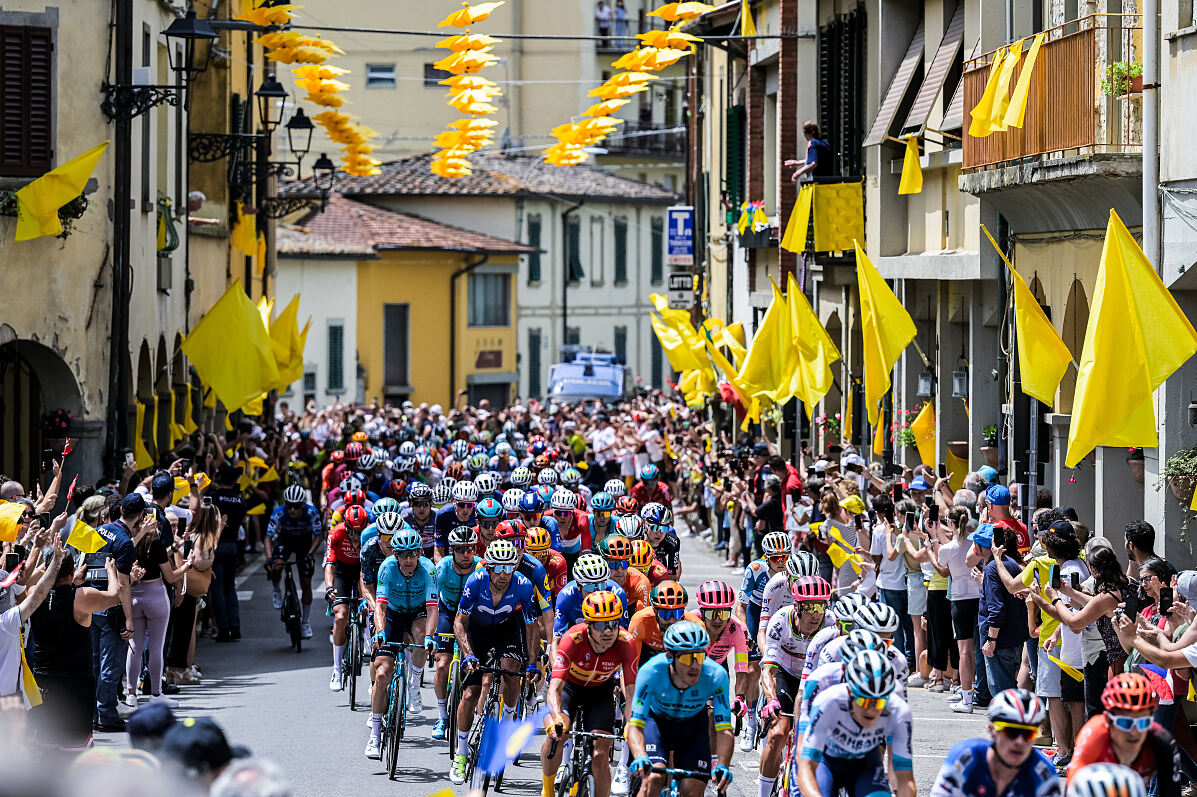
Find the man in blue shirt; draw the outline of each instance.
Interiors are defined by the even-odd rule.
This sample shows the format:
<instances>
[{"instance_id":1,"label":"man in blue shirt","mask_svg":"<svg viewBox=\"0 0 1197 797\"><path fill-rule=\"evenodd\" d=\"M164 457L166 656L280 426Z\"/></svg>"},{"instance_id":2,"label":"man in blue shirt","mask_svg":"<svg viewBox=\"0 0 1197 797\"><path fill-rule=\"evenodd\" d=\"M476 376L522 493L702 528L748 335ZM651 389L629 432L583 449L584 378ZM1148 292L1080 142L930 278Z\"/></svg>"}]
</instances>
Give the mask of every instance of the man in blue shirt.
<instances>
[{"instance_id":1,"label":"man in blue shirt","mask_svg":"<svg viewBox=\"0 0 1197 797\"><path fill-rule=\"evenodd\" d=\"M808 174L812 177L833 176L832 155L830 145L826 139L821 138L820 129L814 121L808 121L803 124L802 132L807 142L805 160L790 178L794 182L799 182L803 176ZM799 166L801 162L791 159L785 161L784 165L788 167Z\"/></svg>"},{"instance_id":2,"label":"man in blue shirt","mask_svg":"<svg viewBox=\"0 0 1197 797\"><path fill-rule=\"evenodd\" d=\"M995 694L1017 686L1017 674L1021 661L1023 647L1029 637L1024 602L1009 593L1002 582L995 562L991 560L984 568L978 612L978 618L982 658L990 690ZM969 538L979 545L991 544L995 555L1000 555L1007 571L1016 576L1021 570L1020 564L1006 552L1018 552L1017 532L1013 529L984 523Z\"/></svg>"}]
</instances>

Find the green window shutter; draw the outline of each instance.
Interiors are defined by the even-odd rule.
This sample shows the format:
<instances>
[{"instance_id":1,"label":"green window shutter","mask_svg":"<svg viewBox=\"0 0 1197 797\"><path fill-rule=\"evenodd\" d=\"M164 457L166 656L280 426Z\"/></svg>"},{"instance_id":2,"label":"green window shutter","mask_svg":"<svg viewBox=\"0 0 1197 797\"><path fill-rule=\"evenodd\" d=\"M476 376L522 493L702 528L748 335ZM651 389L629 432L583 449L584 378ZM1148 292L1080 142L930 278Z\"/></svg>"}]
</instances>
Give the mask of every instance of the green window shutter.
<instances>
[{"instance_id":1,"label":"green window shutter","mask_svg":"<svg viewBox=\"0 0 1197 797\"><path fill-rule=\"evenodd\" d=\"M328 349L327 354L328 358L327 391L339 391L344 389L344 369L343 364L344 342L344 326L338 323L328 325L327 342Z\"/></svg>"},{"instance_id":2,"label":"green window shutter","mask_svg":"<svg viewBox=\"0 0 1197 797\"><path fill-rule=\"evenodd\" d=\"M541 254L539 250L541 245L541 218L537 216L529 216L527 234L527 244L534 247L538 250L528 255L528 283L536 283L542 280L541 267Z\"/></svg>"},{"instance_id":3,"label":"green window shutter","mask_svg":"<svg viewBox=\"0 0 1197 797\"><path fill-rule=\"evenodd\" d=\"M743 104L727 108L726 124L725 167L726 190L733 209L733 213L737 214L744 199L746 147L746 112Z\"/></svg>"},{"instance_id":4,"label":"green window shutter","mask_svg":"<svg viewBox=\"0 0 1197 797\"><path fill-rule=\"evenodd\" d=\"M626 218L619 217L614 220L614 280L616 284L626 284L628 280L627 269L627 253L628 223Z\"/></svg>"},{"instance_id":5,"label":"green window shutter","mask_svg":"<svg viewBox=\"0 0 1197 797\"><path fill-rule=\"evenodd\" d=\"M569 281L574 282L581 281L585 276L580 257L580 240L581 228L580 219L571 216L567 229L567 250Z\"/></svg>"},{"instance_id":6,"label":"green window shutter","mask_svg":"<svg viewBox=\"0 0 1197 797\"><path fill-rule=\"evenodd\" d=\"M614 355L620 362L627 363L627 326L616 326L614 329Z\"/></svg>"},{"instance_id":7,"label":"green window shutter","mask_svg":"<svg viewBox=\"0 0 1197 797\"><path fill-rule=\"evenodd\" d=\"M651 273L650 278L653 283L661 283L664 279L664 219L655 216L651 221Z\"/></svg>"},{"instance_id":8,"label":"green window shutter","mask_svg":"<svg viewBox=\"0 0 1197 797\"><path fill-rule=\"evenodd\" d=\"M652 385L659 388L663 387L665 382L663 375L663 350L655 334L651 336L651 360L649 380Z\"/></svg>"},{"instance_id":9,"label":"green window shutter","mask_svg":"<svg viewBox=\"0 0 1197 797\"><path fill-rule=\"evenodd\" d=\"M528 333L528 397L539 397L542 391L541 380L541 331L537 329L530 329Z\"/></svg>"}]
</instances>

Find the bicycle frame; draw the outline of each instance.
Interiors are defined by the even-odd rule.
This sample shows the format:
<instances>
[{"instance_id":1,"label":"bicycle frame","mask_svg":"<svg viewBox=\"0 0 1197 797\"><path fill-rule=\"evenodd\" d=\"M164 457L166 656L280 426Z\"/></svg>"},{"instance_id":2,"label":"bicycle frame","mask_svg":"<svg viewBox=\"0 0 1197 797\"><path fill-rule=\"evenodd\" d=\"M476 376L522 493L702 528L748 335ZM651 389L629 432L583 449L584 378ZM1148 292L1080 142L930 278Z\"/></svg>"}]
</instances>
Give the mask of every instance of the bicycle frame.
<instances>
[{"instance_id":1,"label":"bicycle frame","mask_svg":"<svg viewBox=\"0 0 1197 797\"><path fill-rule=\"evenodd\" d=\"M387 710L383 715L382 755L387 759L388 778L393 780L397 772L398 744L403 738L406 728L406 716L408 677L407 650L423 648L422 644L395 642L389 642L384 645L395 652L396 664L387 692Z\"/></svg>"}]
</instances>

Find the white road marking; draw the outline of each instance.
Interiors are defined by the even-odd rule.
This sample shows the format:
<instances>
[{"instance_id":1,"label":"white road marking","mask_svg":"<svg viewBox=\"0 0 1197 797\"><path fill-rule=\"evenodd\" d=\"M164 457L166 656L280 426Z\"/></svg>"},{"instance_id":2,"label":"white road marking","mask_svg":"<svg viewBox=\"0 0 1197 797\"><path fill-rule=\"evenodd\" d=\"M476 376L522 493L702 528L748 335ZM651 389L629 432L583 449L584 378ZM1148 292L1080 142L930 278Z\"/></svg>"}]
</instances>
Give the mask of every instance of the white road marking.
<instances>
[{"instance_id":1,"label":"white road marking","mask_svg":"<svg viewBox=\"0 0 1197 797\"><path fill-rule=\"evenodd\" d=\"M246 602L251 601L254 594L252 590L237 590L237 598L239 602Z\"/></svg>"},{"instance_id":2,"label":"white road marking","mask_svg":"<svg viewBox=\"0 0 1197 797\"><path fill-rule=\"evenodd\" d=\"M262 575L256 566L262 559L262 554L256 554L253 559L247 561L246 565L242 574L235 578L235 586L241 587L246 580L252 575L256 573Z\"/></svg>"}]
</instances>

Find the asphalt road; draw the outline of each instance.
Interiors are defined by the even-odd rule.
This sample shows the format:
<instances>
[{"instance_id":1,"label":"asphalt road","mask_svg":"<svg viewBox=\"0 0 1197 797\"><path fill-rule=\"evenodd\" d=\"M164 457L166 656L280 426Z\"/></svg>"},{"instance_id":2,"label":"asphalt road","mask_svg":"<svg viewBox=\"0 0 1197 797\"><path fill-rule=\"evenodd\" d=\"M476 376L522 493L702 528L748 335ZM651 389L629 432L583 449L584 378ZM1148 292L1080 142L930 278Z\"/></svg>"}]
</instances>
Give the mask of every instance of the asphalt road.
<instances>
[{"instance_id":1,"label":"asphalt road","mask_svg":"<svg viewBox=\"0 0 1197 797\"><path fill-rule=\"evenodd\" d=\"M204 673L203 684L183 687L176 713L180 716L212 716L225 728L232 742L249 747L255 755L275 760L290 776L297 796L328 797L390 793L424 797L446 787L464 796L466 787L453 787L447 776L449 765L446 743L430 739L437 708L427 673L423 714L411 724L402 745L396 782L388 782L381 763L364 758L368 710L349 711L347 695L327 690L331 671L330 618L326 618L318 595L312 621L314 636L298 655L291 650L261 567L252 562L239 577L243 639L235 643L218 645L206 638L198 642L197 661ZM919 795L926 794L947 751L957 740L984 734L984 714L952 714L942 696L915 689L909 691L914 717L914 766ZM720 566L718 558L701 539L683 537L685 585L691 590L707 579L722 579L738 587L741 577ZM505 775L504 792L525 795L539 794L539 738ZM755 797L758 753L742 753L737 747L733 764L735 780L728 793L735 797ZM98 744L125 744L124 734L97 734ZM359 681L359 701L365 692Z\"/></svg>"}]
</instances>

